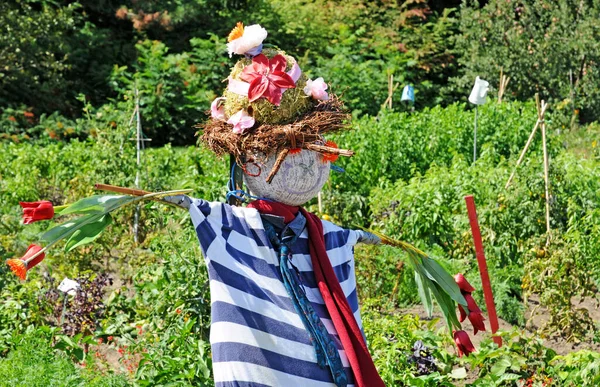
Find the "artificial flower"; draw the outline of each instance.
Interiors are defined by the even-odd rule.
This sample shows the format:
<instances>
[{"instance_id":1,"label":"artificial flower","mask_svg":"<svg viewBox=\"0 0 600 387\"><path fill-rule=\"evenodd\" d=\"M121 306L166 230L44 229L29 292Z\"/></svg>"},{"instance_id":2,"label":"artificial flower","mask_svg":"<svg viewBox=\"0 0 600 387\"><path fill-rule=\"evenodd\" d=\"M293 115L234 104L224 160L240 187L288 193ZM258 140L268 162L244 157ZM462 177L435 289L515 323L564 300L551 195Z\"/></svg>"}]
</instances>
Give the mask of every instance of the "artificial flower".
<instances>
[{"instance_id":1,"label":"artificial flower","mask_svg":"<svg viewBox=\"0 0 600 387\"><path fill-rule=\"evenodd\" d=\"M225 115L223 103L226 99L225 97L217 97L211 104L211 117L216 120L218 120L225 121L226 117Z\"/></svg>"},{"instance_id":2,"label":"artificial flower","mask_svg":"<svg viewBox=\"0 0 600 387\"><path fill-rule=\"evenodd\" d=\"M25 280L27 271L35 266L41 262L45 257L45 252L39 253L43 248L32 243L28 248L24 255L20 258L10 259L6 261L7 264L10 268L20 279ZM35 258L31 259L36 254L38 254Z\"/></svg>"},{"instance_id":3,"label":"artificial flower","mask_svg":"<svg viewBox=\"0 0 600 387\"><path fill-rule=\"evenodd\" d=\"M323 153L322 156L322 160L325 162L335 162L339 158L338 154L327 153ZM325 142L325 146L333 148L338 149L338 145L334 142L329 140Z\"/></svg>"},{"instance_id":4,"label":"artificial flower","mask_svg":"<svg viewBox=\"0 0 600 387\"><path fill-rule=\"evenodd\" d=\"M51 202L47 201L39 201L35 202L20 202L20 204L23 209L23 220L24 224L29 224L37 221L51 219L53 218L55 213L54 208Z\"/></svg>"},{"instance_id":5,"label":"artificial flower","mask_svg":"<svg viewBox=\"0 0 600 387\"><path fill-rule=\"evenodd\" d=\"M479 331L486 331L483 314L480 312L470 312L468 316L468 318L474 328L474 332L475 336Z\"/></svg>"},{"instance_id":6,"label":"artificial flower","mask_svg":"<svg viewBox=\"0 0 600 387\"><path fill-rule=\"evenodd\" d=\"M463 307L459 303L458 308L460 313L459 322L463 323L462 322L467 318L467 314Z\"/></svg>"},{"instance_id":7,"label":"artificial flower","mask_svg":"<svg viewBox=\"0 0 600 387\"><path fill-rule=\"evenodd\" d=\"M230 58L234 53L240 55L257 55L261 53L262 49L262 43L267 36L267 31L258 24L244 27L242 23L238 23L229 35L227 46Z\"/></svg>"},{"instance_id":8,"label":"artificial flower","mask_svg":"<svg viewBox=\"0 0 600 387\"><path fill-rule=\"evenodd\" d=\"M252 64L245 67L241 73L240 78L245 81L250 83L248 94L249 103L263 97L273 104L279 106L282 95L282 89L295 88L295 84L292 78L285 71L287 62L284 56L279 54L270 59L263 54L255 56L252 60Z\"/></svg>"},{"instance_id":9,"label":"artificial flower","mask_svg":"<svg viewBox=\"0 0 600 387\"><path fill-rule=\"evenodd\" d=\"M244 134L245 130L250 128L255 124L255 119L251 116L244 110L241 110L236 113L230 117L227 123L234 125L233 132L237 134Z\"/></svg>"},{"instance_id":10,"label":"artificial flower","mask_svg":"<svg viewBox=\"0 0 600 387\"><path fill-rule=\"evenodd\" d=\"M327 85L321 76L314 81L309 79L306 84L304 88L304 92L307 96L311 96L315 99L320 100L328 100L329 98L327 91L326 93Z\"/></svg>"},{"instance_id":11,"label":"artificial flower","mask_svg":"<svg viewBox=\"0 0 600 387\"><path fill-rule=\"evenodd\" d=\"M469 337L468 333L463 330L454 331L453 337L458 350L459 356L462 357L463 355L467 356L472 353L475 352L475 348Z\"/></svg>"},{"instance_id":12,"label":"artificial flower","mask_svg":"<svg viewBox=\"0 0 600 387\"><path fill-rule=\"evenodd\" d=\"M461 291L462 292L471 293L476 290L474 289L466 279L461 273L457 273L454 277L456 283Z\"/></svg>"},{"instance_id":13,"label":"artificial flower","mask_svg":"<svg viewBox=\"0 0 600 387\"><path fill-rule=\"evenodd\" d=\"M476 312L481 313L481 309L478 306L474 299L470 293L463 294L463 295L467 303L467 305L469 312Z\"/></svg>"}]
</instances>

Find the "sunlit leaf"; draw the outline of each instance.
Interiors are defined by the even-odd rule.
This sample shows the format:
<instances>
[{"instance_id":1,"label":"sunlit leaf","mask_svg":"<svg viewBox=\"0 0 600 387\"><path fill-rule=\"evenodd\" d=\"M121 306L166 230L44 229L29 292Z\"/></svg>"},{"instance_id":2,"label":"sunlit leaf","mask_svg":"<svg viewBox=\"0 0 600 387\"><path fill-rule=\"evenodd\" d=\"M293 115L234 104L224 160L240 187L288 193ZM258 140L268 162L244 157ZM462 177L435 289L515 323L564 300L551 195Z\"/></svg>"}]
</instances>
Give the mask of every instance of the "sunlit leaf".
<instances>
[{"instance_id":1,"label":"sunlit leaf","mask_svg":"<svg viewBox=\"0 0 600 387\"><path fill-rule=\"evenodd\" d=\"M65 246L65 251L70 251L76 247L89 243L93 241L99 237L101 233L112 221L111 215L107 213L97 220L97 221L89 223L74 232L71 236L67 242Z\"/></svg>"}]
</instances>

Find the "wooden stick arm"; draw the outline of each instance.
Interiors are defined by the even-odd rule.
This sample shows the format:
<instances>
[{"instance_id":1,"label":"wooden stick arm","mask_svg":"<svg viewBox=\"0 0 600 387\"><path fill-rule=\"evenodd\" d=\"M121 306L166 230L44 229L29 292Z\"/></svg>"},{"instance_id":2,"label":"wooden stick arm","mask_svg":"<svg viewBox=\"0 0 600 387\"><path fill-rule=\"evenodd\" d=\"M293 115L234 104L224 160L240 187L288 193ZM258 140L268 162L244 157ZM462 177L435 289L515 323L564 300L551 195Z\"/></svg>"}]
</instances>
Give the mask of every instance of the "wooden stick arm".
<instances>
[{"instance_id":1,"label":"wooden stick arm","mask_svg":"<svg viewBox=\"0 0 600 387\"><path fill-rule=\"evenodd\" d=\"M152 193L152 192L136 189L128 188L99 183L94 186L95 190L100 190L112 192L125 194L135 196L142 196L147 195Z\"/></svg>"},{"instance_id":2,"label":"wooden stick arm","mask_svg":"<svg viewBox=\"0 0 600 387\"><path fill-rule=\"evenodd\" d=\"M136 189L122 187L104 184L95 184L94 189L118 193L135 196L143 196L153 194L152 192ZM189 209L192 202L190 197L184 194L178 194L174 195L159 197L151 199L161 202L171 204L184 209Z\"/></svg>"}]
</instances>

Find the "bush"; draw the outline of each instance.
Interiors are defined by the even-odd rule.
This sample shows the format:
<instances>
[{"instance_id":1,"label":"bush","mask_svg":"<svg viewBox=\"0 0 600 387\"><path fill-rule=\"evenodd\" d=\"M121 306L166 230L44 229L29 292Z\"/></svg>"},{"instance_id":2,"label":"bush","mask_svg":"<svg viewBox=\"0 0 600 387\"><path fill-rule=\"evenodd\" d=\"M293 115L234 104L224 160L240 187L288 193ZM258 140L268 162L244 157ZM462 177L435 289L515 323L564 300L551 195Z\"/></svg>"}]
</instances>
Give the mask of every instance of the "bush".
<instances>
[{"instance_id":1,"label":"bush","mask_svg":"<svg viewBox=\"0 0 600 387\"><path fill-rule=\"evenodd\" d=\"M563 115L570 117L580 114L583 121L596 120L600 115L600 93L596 86L600 80L600 71L596 65L600 60L600 33L596 27L596 22L600 16L600 3L593 1L560 0L556 1L531 0L518 2L494 0L488 2L470 1L463 3L460 9L460 33L456 37L456 50L459 55L458 61L463 67L462 75L454 80L454 84L465 89L470 88L476 76L480 76L495 85L501 69L511 77L506 96L510 98L528 99L538 92L543 99L551 100L553 109L564 109ZM572 86L570 79L572 72Z\"/></svg>"},{"instance_id":2,"label":"bush","mask_svg":"<svg viewBox=\"0 0 600 387\"><path fill-rule=\"evenodd\" d=\"M139 93L143 132L153 140L152 145L162 145L166 143L172 143L176 145L193 144L195 131L194 125L206 119L205 112L209 110L211 101L216 97L215 91L222 87L220 81L226 77L224 73L225 64L224 45L214 36L209 40L191 39L192 49L189 53L175 54L168 54L168 48L161 42L147 40L136 45L139 55L138 60L134 67L135 72L131 72L127 67L116 67L111 77L111 83L118 94L130 101L135 101L137 89Z\"/></svg>"}]
</instances>

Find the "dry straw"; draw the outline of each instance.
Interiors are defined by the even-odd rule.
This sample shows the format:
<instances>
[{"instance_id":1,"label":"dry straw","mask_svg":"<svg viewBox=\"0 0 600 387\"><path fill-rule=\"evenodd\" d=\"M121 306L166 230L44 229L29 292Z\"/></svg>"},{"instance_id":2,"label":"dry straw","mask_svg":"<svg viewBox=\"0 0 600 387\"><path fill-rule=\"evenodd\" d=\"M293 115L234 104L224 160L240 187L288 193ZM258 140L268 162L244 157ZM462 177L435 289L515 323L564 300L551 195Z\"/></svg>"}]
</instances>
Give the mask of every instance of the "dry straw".
<instances>
[{"instance_id":1,"label":"dry straw","mask_svg":"<svg viewBox=\"0 0 600 387\"><path fill-rule=\"evenodd\" d=\"M334 95L328 100L319 102L309 111L303 114L288 124L262 124L244 134L237 134L232 131L231 125L219 120L211 120L206 124L199 126L202 130L201 141L211 150L218 155L232 154L239 166L262 155L279 154L294 148L301 148L323 153L351 156L355 154L350 150L333 148L324 145L323 134L330 133L349 128L349 121L350 115L345 111L341 102ZM278 171L274 168L270 173L271 177Z\"/></svg>"}]
</instances>

